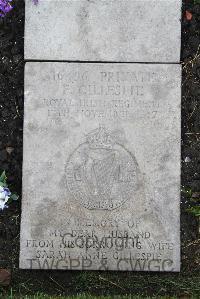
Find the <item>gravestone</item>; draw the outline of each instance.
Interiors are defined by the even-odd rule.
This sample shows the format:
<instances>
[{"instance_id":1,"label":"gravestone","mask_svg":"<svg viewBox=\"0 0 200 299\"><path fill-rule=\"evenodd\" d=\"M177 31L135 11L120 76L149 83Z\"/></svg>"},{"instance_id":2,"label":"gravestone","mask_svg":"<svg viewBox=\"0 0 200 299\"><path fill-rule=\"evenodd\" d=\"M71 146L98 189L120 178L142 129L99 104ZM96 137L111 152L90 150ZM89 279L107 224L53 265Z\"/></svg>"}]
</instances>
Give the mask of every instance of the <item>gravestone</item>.
<instances>
[{"instance_id":1,"label":"gravestone","mask_svg":"<svg viewBox=\"0 0 200 299\"><path fill-rule=\"evenodd\" d=\"M32 0L26 0L25 52L26 59L45 60L105 61L134 62L179 62L180 58L180 52L181 28L180 24L181 14L181 0L91 0L43 0L39 1L39 5L35 6Z\"/></svg>"},{"instance_id":2,"label":"gravestone","mask_svg":"<svg viewBox=\"0 0 200 299\"><path fill-rule=\"evenodd\" d=\"M26 64L25 81L24 158L22 231L21 238L21 268L83 269L140 270L164 271L171 270L179 270L179 191L180 169L180 65L105 64L69 63L35 63Z\"/></svg>"},{"instance_id":3,"label":"gravestone","mask_svg":"<svg viewBox=\"0 0 200 299\"><path fill-rule=\"evenodd\" d=\"M96 270L142 271L180 271L180 213L179 209L180 169L180 116L181 94L181 68L178 63L180 58L180 15L181 1L175 0L140 1L130 0L125 1L43 0L36 7L28 0L26 4L25 54L27 60L42 60L38 62L27 62L25 69L24 138L23 163L23 191L21 233L20 268L27 269Z\"/></svg>"}]
</instances>

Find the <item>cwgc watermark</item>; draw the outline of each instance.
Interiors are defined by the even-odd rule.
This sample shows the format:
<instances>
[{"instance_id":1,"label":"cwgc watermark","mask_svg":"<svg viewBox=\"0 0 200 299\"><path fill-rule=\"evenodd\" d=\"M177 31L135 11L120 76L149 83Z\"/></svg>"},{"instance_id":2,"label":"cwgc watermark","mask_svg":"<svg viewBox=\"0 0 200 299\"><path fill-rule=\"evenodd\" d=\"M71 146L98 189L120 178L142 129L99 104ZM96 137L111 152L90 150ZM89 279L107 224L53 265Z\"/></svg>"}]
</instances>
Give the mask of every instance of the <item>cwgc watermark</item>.
<instances>
[{"instance_id":1,"label":"cwgc watermark","mask_svg":"<svg viewBox=\"0 0 200 299\"><path fill-rule=\"evenodd\" d=\"M94 261L92 259L81 257L77 258L59 259L54 258L50 260L44 259L26 259L29 263L29 269L36 269L34 268L53 270L51 269L59 270L57 269L68 270L89 270L94 269L93 265ZM171 259L167 259L159 260L161 259L141 260L138 259L134 260L126 258L123 258L116 261L115 269L118 271L152 271L159 272L163 271L168 272L174 270L173 266L173 262ZM109 266L108 259L101 259L98 263L96 270L111 270L113 269ZM96 261L95 264L96 267Z\"/></svg>"}]
</instances>

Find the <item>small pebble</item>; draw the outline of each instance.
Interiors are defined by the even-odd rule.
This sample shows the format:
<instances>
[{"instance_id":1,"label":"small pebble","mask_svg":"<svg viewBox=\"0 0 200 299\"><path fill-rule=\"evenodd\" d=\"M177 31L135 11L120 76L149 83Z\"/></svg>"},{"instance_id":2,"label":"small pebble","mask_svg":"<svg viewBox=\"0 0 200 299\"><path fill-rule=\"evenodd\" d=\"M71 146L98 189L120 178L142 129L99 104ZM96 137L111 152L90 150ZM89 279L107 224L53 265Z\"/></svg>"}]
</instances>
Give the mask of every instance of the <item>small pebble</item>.
<instances>
[{"instance_id":1,"label":"small pebble","mask_svg":"<svg viewBox=\"0 0 200 299\"><path fill-rule=\"evenodd\" d=\"M192 162L190 161L192 160L188 157L186 157L184 161L186 163Z\"/></svg>"}]
</instances>

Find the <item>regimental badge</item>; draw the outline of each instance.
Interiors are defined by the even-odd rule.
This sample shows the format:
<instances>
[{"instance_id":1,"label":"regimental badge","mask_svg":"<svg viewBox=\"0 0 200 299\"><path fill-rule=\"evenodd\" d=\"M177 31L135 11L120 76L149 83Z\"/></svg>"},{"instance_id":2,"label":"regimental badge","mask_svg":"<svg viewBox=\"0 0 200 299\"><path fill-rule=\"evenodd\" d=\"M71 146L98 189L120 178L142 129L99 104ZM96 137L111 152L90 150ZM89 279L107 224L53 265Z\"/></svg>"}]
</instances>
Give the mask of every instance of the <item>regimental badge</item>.
<instances>
[{"instance_id":1,"label":"regimental badge","mask_svg":"<svg viewBox=\"0 0 200 299\"><path fill-rule=\"evenodd\" d=\"M134 197L134 191L136 190L137 182L137 164L133 155L121 144L117 135L106 130L104 126L100 126L99 128L94 130L87 135L86 136L86 141L78 146L74 152L71 155L66 166L66 175L67 187L69 191L78 202L84 207L91 210L113 210L123 205L127 201Z\"/></svg>"}]
</instances>

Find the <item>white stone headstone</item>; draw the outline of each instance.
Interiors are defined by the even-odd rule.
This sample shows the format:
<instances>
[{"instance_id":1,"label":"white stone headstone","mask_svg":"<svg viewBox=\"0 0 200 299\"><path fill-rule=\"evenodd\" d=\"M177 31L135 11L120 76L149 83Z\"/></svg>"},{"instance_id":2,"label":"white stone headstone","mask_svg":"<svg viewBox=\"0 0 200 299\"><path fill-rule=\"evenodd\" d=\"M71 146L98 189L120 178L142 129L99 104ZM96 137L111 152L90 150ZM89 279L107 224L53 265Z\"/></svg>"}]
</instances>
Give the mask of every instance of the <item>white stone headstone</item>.
<instances>
[{"instance_id":1,"label":"white stone headstone","mask_svg":"<svg viewBox=\"0 0 200 299\"><path fill-rule=\"evenodd\" d=\"M26 0L25 44L25 58L28 60L53 60L94 61L145 62L179 62L180 58L180 52L181 30L180 22L181 16L181 0L83 0L39 0L39 5L34 5L32 0Z\"/></svg>"},{"instance_id":2,"label":"white stone headstone","mask_svg":"<svg viewBox=\"0 0 200 299\"><path fill-rule=\"evenodd\" d=\"M145 64L89 63L34 62L26 64L25 77L24 159L23 166L23 193L21 235L20 267L30 269L70 269L164 271L180 271L179 208L180 162L180 115L181 93L181 66L174 64ZM61 12L60 19L52 15L51 29L55 22L61 27L64 11L66 14L66 25L70 26L70 14L66 7L77 13L77 22L85 10L76 11L83 1L62 1L61 9L58 1L55 13ZM47 33L46 46L41 52L42 46L34 49L39 58L43 58L44 51L49 59L50 53L67 55L72 51L62 44L58 48L58 40L54 41L55 47L51 49L53 43ZM42 21L47 1L41 1L41 7L36 8L33 16L38 14L38 24L47 24L56 1L50 1L46 20ZM95 14L103 21L104 8L99 12L97 1L91 1L88 5L88 17ZM100 58L111 59L110 52L102 51ZM151 2L153 11L157 2L145 1L148 7ZM167 1L157 1L160 8L162 2L166 10ZM103 7L109 7L108 1L100 1ZM128 7L125 15L130 23L130 14ZM173 55L169 57L165 51L163 57L172 59ZM118 9L112 1L113 12ZM96 28L87 31L92 35ZM132 13L135 17L141 10ZM145 50L139 59L144 59ZM135 1L127 1L131 4L135 5ZM123 23L120 18L119 23L122 28ZM160 50L157 57L162 58ZM28 7L28 19L31 13ZM115 1L123 6L122 1ZM70 41L67 33L66 40ZM37 27L35 22L34 33Z\"/></svg>"}]
</instances>

